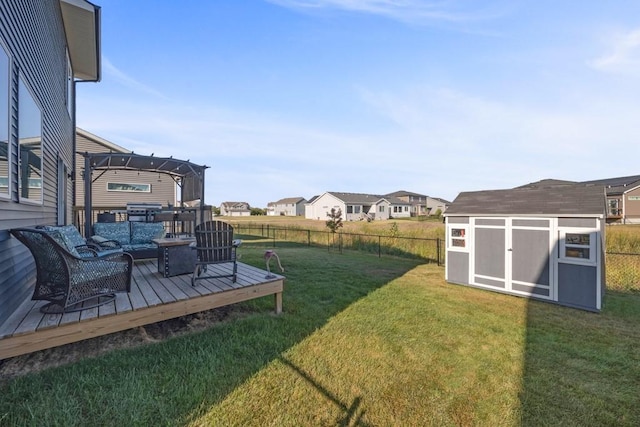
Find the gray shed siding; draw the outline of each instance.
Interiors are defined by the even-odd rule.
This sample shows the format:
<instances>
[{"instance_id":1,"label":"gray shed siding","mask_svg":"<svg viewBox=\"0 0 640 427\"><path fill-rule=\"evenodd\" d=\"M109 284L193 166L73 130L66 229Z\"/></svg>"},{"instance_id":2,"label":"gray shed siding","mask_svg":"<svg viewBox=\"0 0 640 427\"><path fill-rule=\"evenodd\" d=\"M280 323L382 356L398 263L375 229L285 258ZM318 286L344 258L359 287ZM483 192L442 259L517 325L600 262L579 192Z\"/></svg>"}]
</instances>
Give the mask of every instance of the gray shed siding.
<instances>
[{"instance_id":1,"label":"gray shed siding","mask_svg":"<svg viewBox=\"0 0 640 427\"><path fill-rule=\"evenodd\" d=\"M604 250L605 197L601 188L595 186L569 185L556 188L534 188L460 193L445 215L447 226L447 281L521 296L542 299L564 305L594 311L601 309L605 285ZM464 283L464 277L468 277L468 283ZM463 262L469 258L468 265Z\"/></svg>"},{"instance_id":2,"label":"gray shed siding","mask_svg":"<svg viewBox=\"0 0 640 427\"><path fill-rule=\"evenodd\" d=\"M58 156L71 172L73 165L73 123L65 103L67 88L66 40L58 1L25 0L0 1L0 37L10 57L10 129L9 136L11 173L9 177L12 189L9 200L0 198L0 322L6 320L18 303L23 301L32 291L35 274L32 258L28 250L7 232L12 228L57 223L57 182ZM43 195L42 204L20 203L17 190L18 176L18 86L20 75L31 90L36 102L40 106L42 115L43 175L42 185ZM72 187L67 177L67 189ZM67 201L64 206L69 209L71 205Z\"/></svg>"}]
</instances>

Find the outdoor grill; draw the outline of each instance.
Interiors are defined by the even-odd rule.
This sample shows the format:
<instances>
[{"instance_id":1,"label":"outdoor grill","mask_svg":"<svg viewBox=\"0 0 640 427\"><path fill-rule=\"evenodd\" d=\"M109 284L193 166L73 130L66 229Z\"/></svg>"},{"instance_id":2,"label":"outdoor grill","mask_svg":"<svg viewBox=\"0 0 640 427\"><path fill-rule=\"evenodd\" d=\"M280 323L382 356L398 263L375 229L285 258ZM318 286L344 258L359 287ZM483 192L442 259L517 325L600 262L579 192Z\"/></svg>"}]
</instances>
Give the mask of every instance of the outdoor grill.
<instances>
[{"instance_id":1,"label":"outdoor grill","mask_svg":"<svg viewBox=\"0 0 640 427\"><path fill-rule=\"evenodd\" d=\"M128 221L141 222L152 222L154 218L154 213L161 211L162 207L161 203L127 203L126 207L127 217Z\"/></svg>"}]
</instances>

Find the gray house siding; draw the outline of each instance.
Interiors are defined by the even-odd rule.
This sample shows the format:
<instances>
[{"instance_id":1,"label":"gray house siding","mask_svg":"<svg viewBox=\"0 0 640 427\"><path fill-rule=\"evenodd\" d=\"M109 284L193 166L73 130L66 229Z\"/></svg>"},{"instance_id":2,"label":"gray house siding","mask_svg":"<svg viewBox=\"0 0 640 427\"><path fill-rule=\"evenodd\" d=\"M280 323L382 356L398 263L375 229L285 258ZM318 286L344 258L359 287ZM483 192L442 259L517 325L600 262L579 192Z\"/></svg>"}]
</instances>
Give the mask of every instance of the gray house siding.
<instances>
[{"instance_id":1,"label":"gray house siding","mask_svg":"<svg viewBox=\"0 0 640 427\"><path fill-rule=\"evenodd\" d=\"M73 123L66 105L67 83L66 42L59 1L25 0L0 1L0 37L10 58L9 124L10 168L9 178L11 190L9 198L0 199L0 322L6 320L18 303L22 302L31 292L35 276L33 260L28 250L16 240L10 237L8 230L18 227L57 223L57 182L58 156L71 172L73 163ZM40 106L42 121L42 204L20 202L18 191L18 90L20 77L29 88L35 101ZM65 178L69 189L70 180Z\"/></svg>"}]
</instances>

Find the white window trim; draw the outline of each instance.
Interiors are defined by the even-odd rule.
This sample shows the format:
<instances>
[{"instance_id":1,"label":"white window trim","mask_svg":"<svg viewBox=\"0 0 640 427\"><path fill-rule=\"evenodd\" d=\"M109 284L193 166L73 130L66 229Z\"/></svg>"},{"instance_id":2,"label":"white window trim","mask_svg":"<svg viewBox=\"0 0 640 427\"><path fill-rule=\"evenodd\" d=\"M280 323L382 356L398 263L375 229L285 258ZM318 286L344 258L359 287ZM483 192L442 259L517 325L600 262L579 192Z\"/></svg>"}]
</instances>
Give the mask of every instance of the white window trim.
<instances>
[{"instance_id":1,"label":"white window trim","mask_svg":"<svg viewBox=\"0 0 640 427\"><path fill-rule=\"evenodd\" d=\"M452 251L469 253L470 249L469 228L470 230L469 224L447 224L447 250ZM464 232L464 236L460 237L460 236L453 237L453 229L462 229ZM465 246L463 247L453 245L453 240L461 239L465 241Z\"/></svg>"},{"instance_id":2,"label":"white window trim","mask_svg":"<svg viewBox=\"0 0 640 427\"><path fill-rule=\"evenodd\" d=\"M563 263L581 265L590 265L594 266L597 265L597 240L598 232L594 229L575 228L559 227L559 249L558 260ZM589 234L589 245L573 244L566 244L566 234ZM571 247L580 248L589 248L589 258L579 258L566 256L566 249Z\"/></svg>"}]
</instances>

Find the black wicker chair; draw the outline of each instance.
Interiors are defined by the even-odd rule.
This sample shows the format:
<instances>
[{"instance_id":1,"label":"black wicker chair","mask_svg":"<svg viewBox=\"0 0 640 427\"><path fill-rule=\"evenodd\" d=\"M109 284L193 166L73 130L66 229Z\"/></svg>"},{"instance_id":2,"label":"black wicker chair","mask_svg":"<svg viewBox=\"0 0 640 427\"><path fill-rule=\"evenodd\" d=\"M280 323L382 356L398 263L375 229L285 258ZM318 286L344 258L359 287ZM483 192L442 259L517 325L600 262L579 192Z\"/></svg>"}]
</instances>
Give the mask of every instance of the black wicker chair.
<instances>
[{"instance_id":1,"label":"black wicker chair","mask_svg":"<svg viewBox=\"0 0 640 427\"><path fill-rule=\"evenodd\" d=\"M28 228L10 229L11 234L24 244L31 252L35 260L37 271L37 278L32 300L45 300L50 302L39 309L44 313L66 313L100 306L113 300L117 292L130 292L133 259L130 254L124 252L101 255L89 258L75 256L59 243L61 236L53 236L56 232Z\"/></svg>"},{"instance_id":2,"label":"black wicker chair","mask_svg":"<svg viewBox=\"0 0 640 427\"><path fill-rule=\"evenodd\" d=\"M233 239L233 227L227 223L220 221L208 221L198 225L195 229L195 238L196 236L195 249L197 252L197 259L194 272L192 278L192 285L195 285L196 280L212 278L231 277L233 282L236 282L237 274L236 249L242 241ZM222 264L231 262L232 266L231 272L223 274L200 276L207 271L207 266L213 264Z\"/></svg>"}]
</instances>

